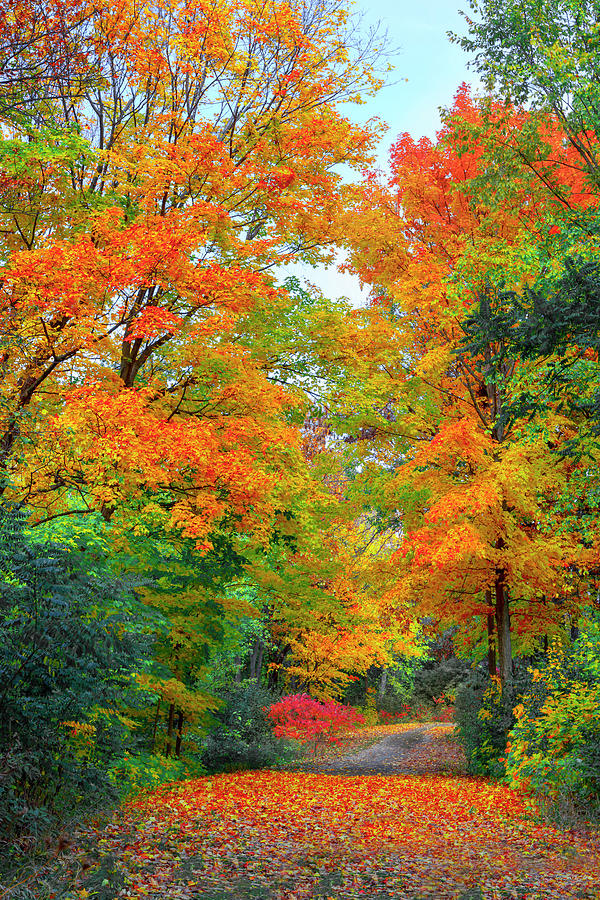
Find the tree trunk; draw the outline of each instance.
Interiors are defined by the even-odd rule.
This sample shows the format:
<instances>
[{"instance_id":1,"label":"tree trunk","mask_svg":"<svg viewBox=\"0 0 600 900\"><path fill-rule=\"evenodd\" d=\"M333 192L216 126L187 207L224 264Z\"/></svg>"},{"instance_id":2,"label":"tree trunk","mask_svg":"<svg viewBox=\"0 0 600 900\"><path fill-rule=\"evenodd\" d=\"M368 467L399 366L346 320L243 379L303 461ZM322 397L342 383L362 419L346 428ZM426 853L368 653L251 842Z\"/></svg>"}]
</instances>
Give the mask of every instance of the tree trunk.
<instances>
[{"instance_id":1,"label":"tree trunk","mask_svg":"<svg viewBox=\"0 0 600 900\"><path fill-rule=\"evenodd\" d=\"M279 683L279 676L281 668L290 649L290 645L286 645L283 647L275 650L272 662L274 663L273 667L269 669L268 676L268 687L273 690L277 690Z\"/></svg>"},{"instance_id":2,"label":"tree trunk","mask_svg":"<svg viewBox=\"0 0 600 900\"><path fill-rule=\"evenodd\" d=\"M492 602L492 597L491 590L487 589L485 593L485 598L488 609L487 620L488 650L488 672L491 678L497 674L496 648L495 643L495 632L494 609Z\"/></svg>"},{"instance_id":3,"label":"tree trunk","mask_svg":"<svg viewBox=\"0 0 600 900\"><path fill-rule=\"evenodd\" d=\"M241 683L242 667L242 661L240 655L236 655L234 660L236 667L235 679L235 683Z\"/></svg>"},{"instance_id":4,"label":"tree trunk","mask_svg":"<svg viewBox=\"0 0 600 900\"><path fill-rule=\"evenodd\" d=\"M261 676L263 663L264 651L264 645L261 640L258 657L256 664L256 679L257 683L260 683Z\"/></svg>"},{"instance_id":5,"label":"tree trunk","mask_svg":"<svg viewBox=\"0 0 600 900\"><path fill-rule=\"evenodd\" d=\"M152 754L155 750L158 724L160 712L161 702L161 698L159 697L157 704L155 716L153 726L152 739L151 750Z\"/></svg>"},{"instance_id":6,"label":"tree trunk","mask_svg":"<svg viewBox=\"0 0 600 900\"><path fill-rule=\"evenodd\" d=\"M250 678L255 678L256 661L258 654L258 640L255 640L254 646L251 654L249 662Z\"/></svg>"},{"instance_id":7,"label":"tree trunk","mask_svg":"<svg viewBox=\"0 0 600 900\"><path fill-rule=\"evenodd\" d=\"M165 757L170 757L172 750L172 741L174 726L175 705L172 702L169 707L168 719L168 723L167 738L165 752Z\"/></svg>"},{"instance_id":8,"label":"tree trunk","mask_svg":"<svg viewBox=\"0 0 600 900\"><path fill-rule=\"evenodd\" d=\"M504 569L497 569L495 580L495 615L497 632L499 665L499 671L502 688L510 690L513 681L512 664L512 653L509 603L507 587L505 583L505 573Z\"/></svg>"},{"instance_id":9,"label":"tree trunk","mask_svg":"<svg viewBox=\"0 0 600 900\"><path fill-rule=\"evenodd\" d=\"M182 711L180 710L177 715L177 728L175 750L175 756L180 759L182 741L183 737L183 728L184 716Z\"/></svg>"},{"instance_id":10,"label":"tree trunk","mask_svg":"<svg viewBox=\"0 0 600 900\"><path fill-rule=\"evenodd\" d=\"M569 626L570 638L572 642L576 641L580 634L580 630L578 624L574 623L572 615L570 617Z\"/></svg>"},{"instance_id":11,"label":"tree trunk","mask_svg":"<svg viewBox=\"0 0 600 900\"><path fill-rule=\"evenodd\" d=\"M379 693L379 698L383 698L385 694L387 686L388 676L388 671L384 668L381 674L378 695Z\"/></svg>"}]
</instances>

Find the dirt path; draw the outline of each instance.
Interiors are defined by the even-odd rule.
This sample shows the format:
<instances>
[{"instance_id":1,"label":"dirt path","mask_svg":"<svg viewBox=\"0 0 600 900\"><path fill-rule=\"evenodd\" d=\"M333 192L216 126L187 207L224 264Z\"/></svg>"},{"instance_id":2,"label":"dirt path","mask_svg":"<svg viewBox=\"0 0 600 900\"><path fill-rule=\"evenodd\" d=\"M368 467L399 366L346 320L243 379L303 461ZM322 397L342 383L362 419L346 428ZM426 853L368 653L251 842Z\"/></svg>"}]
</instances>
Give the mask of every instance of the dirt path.
<instances>
[{"instance_id":1,"label":"dirt path","mask_svg":"<svg viewBox=\"0 0 600 900\"><path fill-rule=\"evenodd\" d=\"M378 742L358 752L334 759L303 764L301 771L332 774L351 775L402 775L437 774L441 773L462 774L464 770L464 762L460 753L451 743L451 728L447 724L426 723L417 725L411 730L388 735Z\"/></svg>"}]
</instances>

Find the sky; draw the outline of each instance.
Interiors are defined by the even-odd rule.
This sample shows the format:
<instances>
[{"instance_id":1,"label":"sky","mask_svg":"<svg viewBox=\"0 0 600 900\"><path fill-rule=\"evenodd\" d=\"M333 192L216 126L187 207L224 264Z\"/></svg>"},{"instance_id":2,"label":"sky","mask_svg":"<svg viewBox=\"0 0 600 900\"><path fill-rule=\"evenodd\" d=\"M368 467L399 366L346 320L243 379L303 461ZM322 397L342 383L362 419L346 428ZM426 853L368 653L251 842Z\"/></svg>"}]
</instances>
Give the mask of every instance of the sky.
<instances>
[{"instance_id":1,"label":"sky","mask_svg":"<svg viewBox=\"0 0 600 900\"><path fill-rule=\"evenodd\" d=\"M450 106L455 92L462 81L473 84L477 82L476 74L467 68L468 56L460 47L450 42L447 36L448 30L464 35L466 27L458 8L469 9L466 0L398 0L357 0L355 5L363 14L366 22L379 22L387 30L390 46L397 48L393 61L395 69L390 76L391 85L385 87L361 109L372 115L380 116L390 127L380 155L383 163L390 145L399 133L408 131L417 139L424 135L433 139L440 124L438 108Z\"/></svg>"},{"instance_id":2,"label":"sky","mask_svg":"<svg viewBox=\"0 0 600 900\"><path fill-rule=\"evenodd\" d=\"M467 68L468 56L459 46L451 43L447 37L448 30L464 35L466 27L458 9L469 9L465 0L357 0L354 7L364 16L365 26L380 24L387 33L390 46L396 50L392 60L395 70L387 77L390 83L362 106L348 106L344 111L353 120L361 122L373 116L380 118L390 126L378 151L378 165L385 169L390 146L400 133L409 132L416 140L424 135L433 139L440 124L439 108L450 106L457 88L464 81L476 87L478 80L475 73ZM298 275L316 284L330 297L348 296L355 305L363 305L367 297L355 277L341 274L333 267L315 270L308 267L295 267Z\"/></svg>"}]
</instances>

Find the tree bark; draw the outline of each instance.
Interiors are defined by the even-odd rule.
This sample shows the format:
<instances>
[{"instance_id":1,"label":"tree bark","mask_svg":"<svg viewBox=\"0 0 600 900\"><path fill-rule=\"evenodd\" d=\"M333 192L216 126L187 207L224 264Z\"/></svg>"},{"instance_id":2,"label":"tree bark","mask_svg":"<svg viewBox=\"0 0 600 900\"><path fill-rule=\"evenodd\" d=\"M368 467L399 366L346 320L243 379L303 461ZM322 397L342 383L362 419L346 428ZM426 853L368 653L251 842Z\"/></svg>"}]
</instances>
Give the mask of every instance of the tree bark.
<instances>
[{"instance_id":1,"label":"tree bark","mask_svg":"<svg viewBox=\"0 0 600 900\"><path fill-rule=\"evenodd\" d=\"M259 649L258 658L256 664L256 679L257 683L260 683L261 676L263 663L264 653L264 645L261 640Z\"/></svg>"},{"instance_id":2,"label":"tree bark","mask_svg":"<svg viewBox=\"0 0 600 900\"><path fill-rule=\"evenodd\" d=\"M273 690L277 690L279 683L279 676L281 668L290 649L289 643L283 647L276 649L274 653L274 657L272 661L275 665L269 670L268 677L268 687Z\"/></svg>"},{"instance_id":3,"label":"tree bark","mask_svg":"<svg viewBox=\"0 0 600 900\"><path fill-rule=\"evenodd\" d=\"M379 693L379 698L383 698L385 694L387 686L388 675L388 671L384 668L381 674L378 695Z\"/></svg>"},{"instance_id":4,"label":"tree bark","mask_svg":"<svg viewBox=\"0 0 600 900\"><path fill-rule=\"evenodd\" d=\"M513 681L512 664L512 653L510 621L509 601L507 587L505 581L505 571L497 568L495 580L495 616L497 632L499 667L499 671L502 688L510 690Z\"/></svg>"},{"instance_id":5,"label":"tree bark","mask_svg":"<svg viewBox=\"0 0 600 900\"><path fill-rule=\"evenodd\" d=\"M257 638L255 641L254 645L250 659L250 678L252 679L256 678L256 673L258 658L260 650L261 644L260 640Z\"/></svg>"},{"instance_id":6,"label":"tree bark","mask_svg":"<svg viewBox=\"0 0 600 900\"><path fill-rule=\"evenodd\" d=\"M160 712L161 702L161 698L159 697L157 704L153 727L152 737L151 752L155 751L158 724Z\"/></svg>"},{"instance_id":7,"label":"tree bark","mask_svg":"<svg viewBox=\"0 0 600 900\"><path fill-rule=\"evenodd\" d=\"M183 728L184 716L182 711L180 710L177 715L177 728L175 750L175 754L176 758L180 758L182 741L183 737Z\"/></svg>"},{"instance_id":8,"label":"tree bark","mask_svg":"<svg viewBox=\"0 0 600 900\"><path fill-rule=\"evenodd\" d=\"M172 750L172 741L174 726L175 705L172 702L169 707L168 719L168 723L167 738L165 752L165 757L170 757Z\"/></svg>"},{"instance_id":9,"label":"tree bark","mask_svg":"<svg viewBox=\"0 0 600 900\"><path fill-rule=\"evenodd\" d=\"M488 672L491 677L496 675L497 663L496 658L495 629L494 608L492 602L492 598L491 589L485 591L485 598L488 609L487 620L488 650Z\"/></svg>"},{"instance_id":10,"label":"tree bark","mask_svg":"<svg viewBox=\"0 0 600 900\"><path fill-rule=\"evenodd\" d=\"M259 637L255 641L249 664L250 666L250 678L254 679L259 682L261 676L264 652L264 643Z\"/></svg>"},{"instance_id":11,"label":"tree bark","mask_svg":"<svg viewBox=\"0 0 600 900\"><path fill-rule=\"evenodd\" d=\"M240 655L235 655L234 661L236 666L235 679L235 683L240 683L242 674L242 661Z\"/></svg>"}]
</instances>

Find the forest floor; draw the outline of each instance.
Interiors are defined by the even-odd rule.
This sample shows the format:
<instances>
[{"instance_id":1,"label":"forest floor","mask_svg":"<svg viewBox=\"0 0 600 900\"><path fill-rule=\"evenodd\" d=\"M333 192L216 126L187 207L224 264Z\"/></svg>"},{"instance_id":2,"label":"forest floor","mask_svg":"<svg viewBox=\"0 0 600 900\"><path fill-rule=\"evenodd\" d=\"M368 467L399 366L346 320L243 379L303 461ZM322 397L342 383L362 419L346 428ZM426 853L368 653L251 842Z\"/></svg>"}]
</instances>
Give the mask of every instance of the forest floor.
<instances>
[{"instance_id":1,"label":"forest floor","mask_svg":"<svg viewBox=\"0 0 600 900\"><path fill-rule=\"evenodd\" d=\"M600 899L600 835L557 829L537 818L531 803L504 786L464 775L464 761L452 735L452 726L418 723L367 730L355 739L353 751L339 756L323 754L290 771L253 771L213 776L176 784L124 805L107 825L87 824L63 862L62 887L38 896L69 900L168 900L409 900L556 900L560 898Z\"/></svg>"},{"instance_id":2,"label":"forest floor","mask_svg":"<svg viewBox=\"0 0 600 900\"><path fill-rule=\"evenodd\" d=\"M308 760L296 768L297 770L336 774L353 775L452 774L465 775L465 762L462 752L452 737L454 726L446 723L407 723L399 725L384 726L362 729L353 736L348 735L348 743L339 748L322 751L315 760Z\"/></svg>"}]
</instances>

